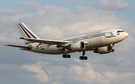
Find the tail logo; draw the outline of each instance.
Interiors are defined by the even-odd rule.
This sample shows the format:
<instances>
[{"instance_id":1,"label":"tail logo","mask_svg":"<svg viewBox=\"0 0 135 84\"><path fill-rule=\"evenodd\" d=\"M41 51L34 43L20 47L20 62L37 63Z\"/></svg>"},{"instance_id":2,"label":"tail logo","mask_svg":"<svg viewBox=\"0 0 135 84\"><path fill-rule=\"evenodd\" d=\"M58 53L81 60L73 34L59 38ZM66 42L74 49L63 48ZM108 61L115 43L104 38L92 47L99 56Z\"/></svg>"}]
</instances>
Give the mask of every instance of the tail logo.
<instances>
[{"instance_id":1,"label":"tail logo","mask_svg":"<svg viewBox=\"0 0 135 84\"><path fill-rule=\"evenodd\" d=\"M35 39L37 39L29 30L20 23L19 25L28 37L28 38L32 38L31 37Z\"/></svg>"}]
</instances>

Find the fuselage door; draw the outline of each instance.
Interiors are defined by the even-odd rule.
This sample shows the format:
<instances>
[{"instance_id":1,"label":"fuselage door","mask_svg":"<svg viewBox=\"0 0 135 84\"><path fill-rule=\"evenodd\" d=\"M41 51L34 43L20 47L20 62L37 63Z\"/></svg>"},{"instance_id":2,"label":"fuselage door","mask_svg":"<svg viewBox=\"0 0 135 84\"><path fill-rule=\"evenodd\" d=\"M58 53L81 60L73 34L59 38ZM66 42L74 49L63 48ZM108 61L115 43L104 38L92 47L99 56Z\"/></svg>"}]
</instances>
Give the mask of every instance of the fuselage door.
<instances>
[{"instance_id":1,"label":"fuselage door","mask_svg":"<svg viewBox=\"0 0 135 84\"><path fill-rule=\"evenodd\" d=\"M112 36L111 35L110 33L106 33L105 35L107 38Z\"/></svg>"}]
</instances>

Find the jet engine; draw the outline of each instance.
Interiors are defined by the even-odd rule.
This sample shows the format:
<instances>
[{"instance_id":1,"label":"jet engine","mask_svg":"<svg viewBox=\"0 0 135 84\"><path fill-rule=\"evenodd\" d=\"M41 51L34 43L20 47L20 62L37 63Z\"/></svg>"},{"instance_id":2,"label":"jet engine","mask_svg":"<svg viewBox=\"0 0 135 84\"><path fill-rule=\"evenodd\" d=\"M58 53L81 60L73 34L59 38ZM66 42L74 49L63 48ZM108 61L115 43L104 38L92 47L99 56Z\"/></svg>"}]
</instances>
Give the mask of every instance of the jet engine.
<instances>
[{"instance_id":1,"label":"jet engine","mask_svg":"<svg viewBox=\"0 0 135 84\"><path fill-rule=\"evenodd\" d=\"M33 46L32 45L28 45L29 49L28 47L28 50L32 50Z\"/></svg>"},{"instance_id":2,"label":"jet engine","mask_svg":"<svg viewBox=\"0 0 135 84\"><path fill-rule=\"evenodd\" d=\"M114 49L112 49L112 46L104 46L106 47L101 47L94 50L93 52L101 54L106 54L112 52L114 52Z\"/></svg>"},{"instance_id":3,"label":"jet engine","mask_svg":"<svg viewBox=\"0 0 135 84\"><path fill-rule=\"evenodd\" d=\"M77 51L85 50L85 46L86 47L84 42L78 42L70 44L67 48L68 50Z\"/></svg>"}]
</instances>

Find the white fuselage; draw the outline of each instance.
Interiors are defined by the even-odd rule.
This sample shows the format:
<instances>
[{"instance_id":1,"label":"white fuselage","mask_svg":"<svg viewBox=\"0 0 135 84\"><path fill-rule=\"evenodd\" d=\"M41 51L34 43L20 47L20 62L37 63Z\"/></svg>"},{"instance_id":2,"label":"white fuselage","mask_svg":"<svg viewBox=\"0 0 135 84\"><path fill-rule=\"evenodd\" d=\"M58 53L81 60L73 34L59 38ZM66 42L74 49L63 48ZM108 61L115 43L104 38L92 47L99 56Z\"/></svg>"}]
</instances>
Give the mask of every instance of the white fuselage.
<instances>
[{"instance_id":1,"label":"white fuselage","mask_svg":"<svg viewBox=\"0 0 135 84\"><path fill-rule=\"evenodd\" d=\"M70 41L74 42L72 43L81 41L84 42L88 42L86 46L85 51L93 50L97 48L107 46L111 44L115 44L125 39L128 35L128 34L120 29L108 29L104 30L95 32L89 33L82 35L70 38L62 39L64 41ZM57 45L53 44L55 45L51 45L45 44L39 45L39 43L35 43L31 44L32 46L32 50L30 50L30 51L38 53L49 54L64 54L65 52L65 51L57 47ZM68 51L68 53L77 52L72 50L70 51ZM123 32L118 32L118 31L122 31ZM77 51L80 52L82 51Z\"/></svg>"}]
</instances>

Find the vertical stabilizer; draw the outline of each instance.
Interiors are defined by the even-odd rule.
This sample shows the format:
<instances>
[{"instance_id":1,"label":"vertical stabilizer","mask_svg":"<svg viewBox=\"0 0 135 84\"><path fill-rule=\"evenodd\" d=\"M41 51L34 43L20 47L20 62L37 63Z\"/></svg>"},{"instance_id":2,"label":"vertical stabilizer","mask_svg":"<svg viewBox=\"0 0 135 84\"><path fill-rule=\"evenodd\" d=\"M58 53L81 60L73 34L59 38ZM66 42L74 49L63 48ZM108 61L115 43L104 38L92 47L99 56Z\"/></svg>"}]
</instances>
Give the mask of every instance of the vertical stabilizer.
<instances>
[{"instance_id":1,"label":"vertical stabilizer","mask_svg":"<svg viewBox=\"0 0 135 84\"><path fill-rule=\"evenodd\" d=\"M39 39L38 36L35 35L24 23L18 23L17 25L20 32L23 38L24 37L36 39ZM25 41L25 43L26 45L30 43L31 42Z\"/></svg>"}]
</instances>

